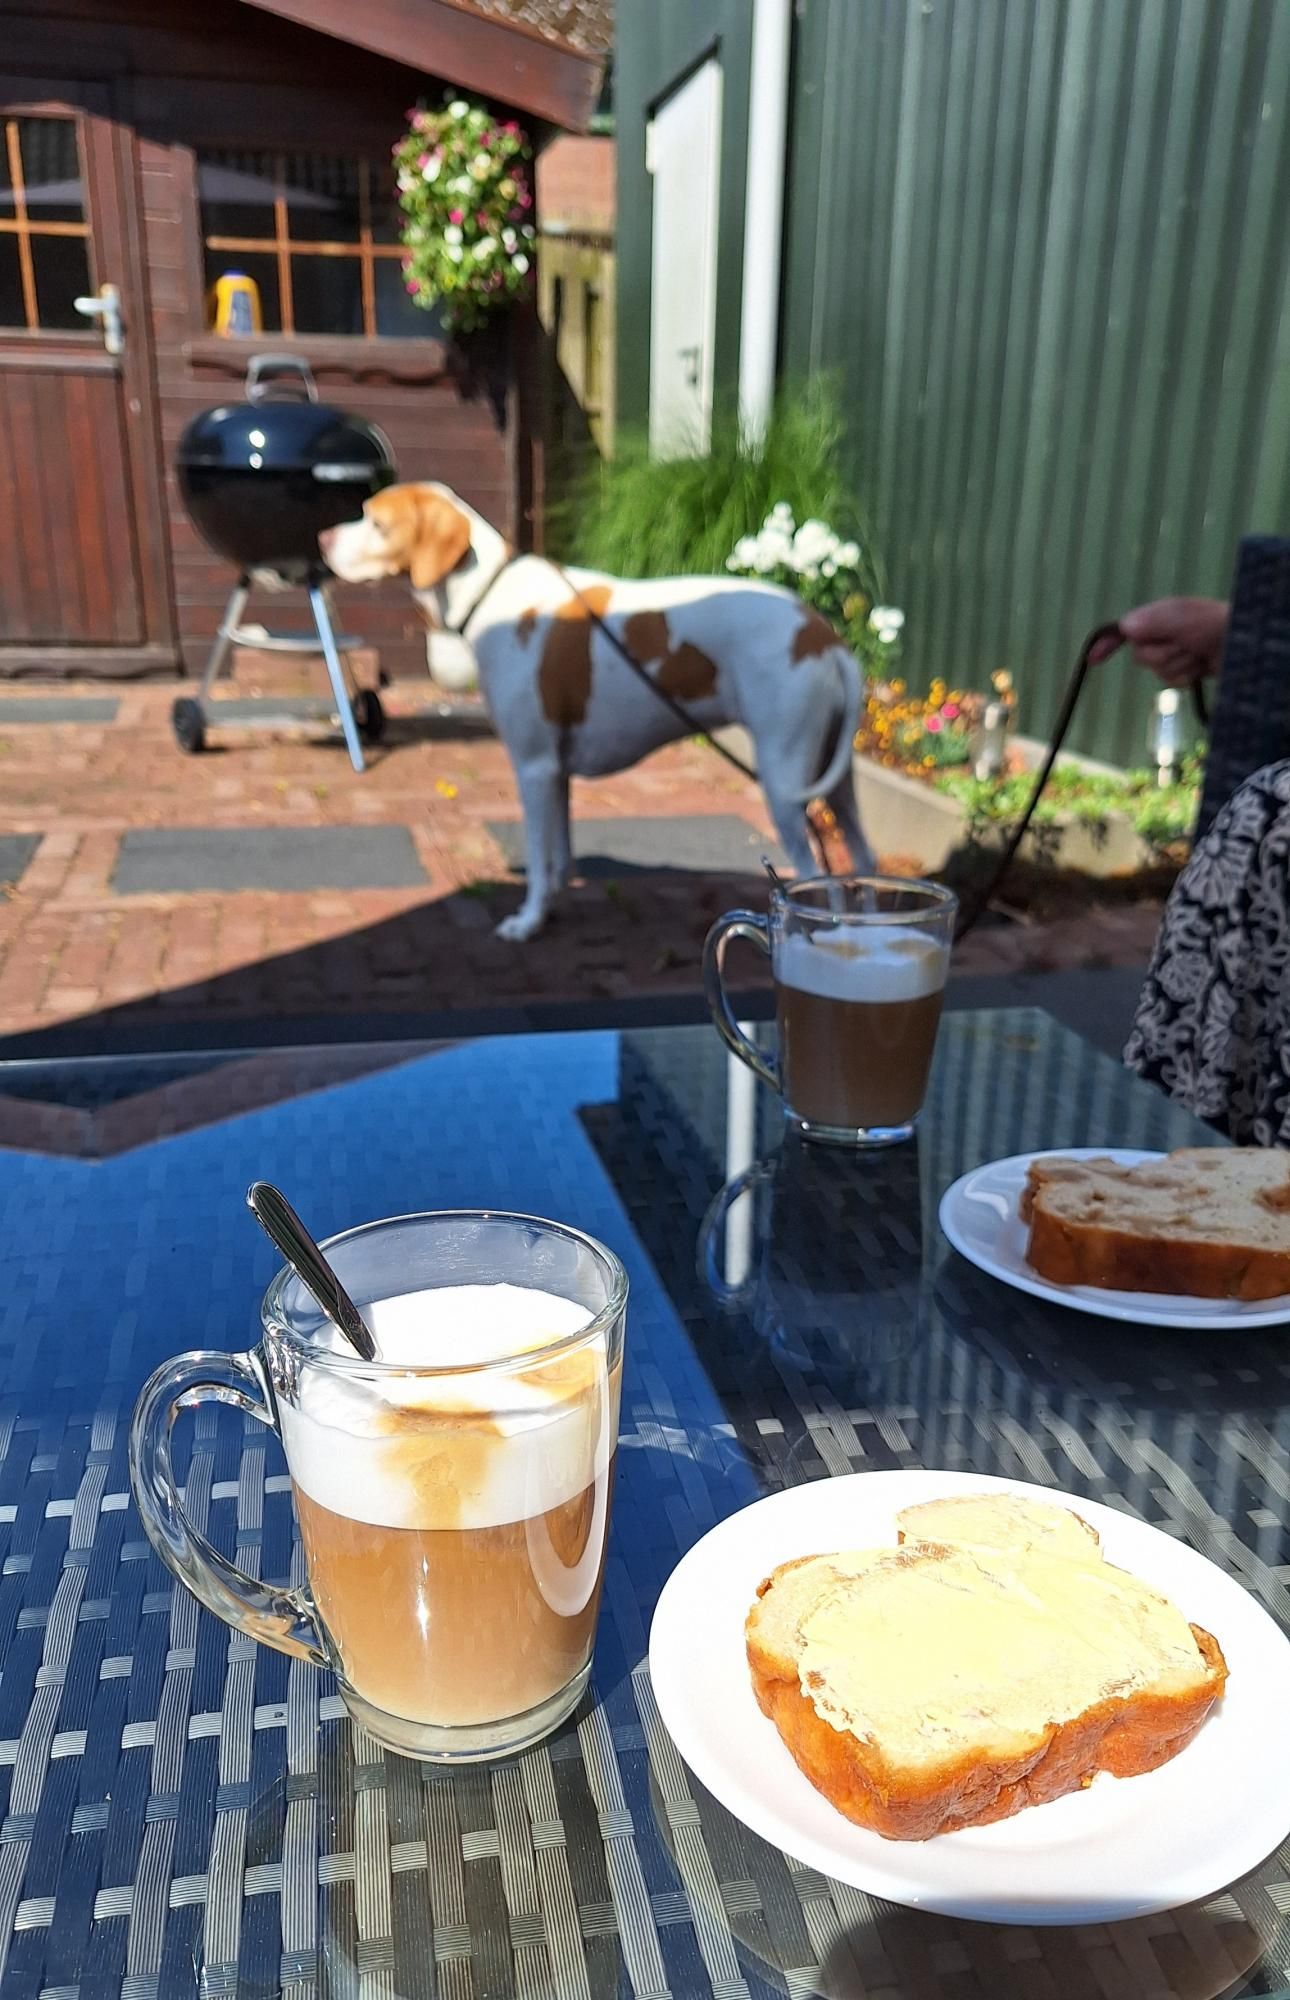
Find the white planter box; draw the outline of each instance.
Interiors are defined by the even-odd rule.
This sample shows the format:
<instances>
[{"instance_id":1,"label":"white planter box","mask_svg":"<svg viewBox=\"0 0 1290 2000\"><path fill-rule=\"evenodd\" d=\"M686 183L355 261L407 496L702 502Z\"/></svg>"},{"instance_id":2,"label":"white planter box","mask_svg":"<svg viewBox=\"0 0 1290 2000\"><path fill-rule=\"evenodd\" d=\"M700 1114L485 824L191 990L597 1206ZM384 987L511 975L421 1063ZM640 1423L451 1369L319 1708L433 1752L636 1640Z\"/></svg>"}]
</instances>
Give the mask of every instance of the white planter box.
<instances>
[{"instance_id":1,"label":"white planter box","mask_svg":"<svg viewBox=\"0 0 1290 2000\"><path fill-rule=\"evenodd\" d=\"M910 857L927 873L942 869L954 852L966 844L965 810L959 802L922 781L859 756L855 760L856 789L865 831L876 852ZM1072 818L1042 825L1027 835L1020 854L1098 878L1134 873L1149 864L1153 853L1125 815L1112 813L1102 822L1091 823ZM1013 742L1030 769L1036 769L1046 753L1046 746L1020 737ZM987 831L983 843L1003 845L1012 822L1002 822ZM1090 770L1106 772L1111 767L1072 757Z\"/></svg>"},{"instance_id":2,"label":"white planter box","mask_svg":"<svg viewBox=\"0 0 1290 2000\"><path fill-rule=\"evenodd\" d=\"M854 761L857 796L864 828L875 853L907 858L927 874L943 869L953 854L966 845L965 810L958 802L922 781L858 755ZM1097 825L1073 819L1042 826L1027 836L1020 853L1098 878L1134 873L1152 862L1152 851L1124 815L1113 814ZM744 729L732 728L718 733L731 749L756 766L751 739ZM1020 736L1011 741L1030 769L1036 769L1047 752L1045 744ZM1103 774L1114 768L1067 752L1069 761ZM992 830L985 839L1001 845L1011 826L1007 821Z\"/></svg>"}]
</instances>

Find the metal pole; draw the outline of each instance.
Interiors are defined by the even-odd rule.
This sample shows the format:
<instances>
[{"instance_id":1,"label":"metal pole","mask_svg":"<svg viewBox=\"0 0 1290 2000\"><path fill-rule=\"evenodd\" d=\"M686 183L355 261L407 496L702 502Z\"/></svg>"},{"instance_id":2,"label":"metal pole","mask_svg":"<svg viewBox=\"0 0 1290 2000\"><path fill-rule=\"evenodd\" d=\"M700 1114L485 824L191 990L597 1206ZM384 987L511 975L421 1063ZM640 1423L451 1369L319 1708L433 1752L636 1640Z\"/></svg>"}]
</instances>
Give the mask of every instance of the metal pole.
<instances>
[{"instance_id":1,"label":"metal pole","mask_svg":"<svg viewBox=\"0 0 1290 2000\"><path fill-rule=\"evenodd\" d=\"M352 766L360 774L366 769L359 735L346 684L344 668L336 640L324 591L315 581L309 584L309 599L317 632L328 671L334 697Z\"/></svg>"},{"instance_id":2,"label":"metal pole","mask_svg":"<svg viewBox=\"0 0 1290 2000\"><path fill-rule=\"evenodd\" d=\"M250 593L250 583L242 576L231 592L200 685L198 698L201 702L208 697L221 673L238 631Z\"/></svg>"}]
</instances>

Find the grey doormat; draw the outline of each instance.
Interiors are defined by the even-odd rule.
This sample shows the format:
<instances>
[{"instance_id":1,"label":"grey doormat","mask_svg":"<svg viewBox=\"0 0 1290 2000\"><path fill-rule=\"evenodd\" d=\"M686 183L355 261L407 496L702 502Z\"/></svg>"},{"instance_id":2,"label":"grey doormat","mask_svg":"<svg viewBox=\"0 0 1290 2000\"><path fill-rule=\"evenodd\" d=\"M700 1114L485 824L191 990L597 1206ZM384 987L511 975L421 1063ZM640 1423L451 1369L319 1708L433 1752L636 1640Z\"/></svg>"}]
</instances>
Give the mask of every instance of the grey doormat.
<instances>
[{"instance_id":1,"label":"grey doormat","mask_svg":"<svg viewBox=\"0 0 1290 2000\"><path fill-rule=\"evenodd\" d=\"M73 722L109 724L115 721L119 708L119 701L110 698L65 696L45 697L15 697L0 701L0 729L9 724L55 724Z\"/></svg>"},{"instance_id":2,"label":"grey doormat","mask_svg":"<svg viewBox=\"0 0 1290 2000\"><path fill-rule=\"evenodd\" d=\"M427 880L407 827L342 827L318 828L135 829L122 835L112 885L116 894L254 890L286 891L417 887Z\"/></svg>"},{"instance_id":3,"label":"grey doormat","mask_svg":"<svg viewBox=\"0 0 1290 2000\"><path fill-rule=\"evenodd\" d=\"M41 835L37 834L0 834L0 885L17 884L40 844Z\"/></svg>"},{"instance_id":4,"label":"grey doormat","mask_svg":"<svg viewBox=\"0 0 1290 2000\"><path fill-rule=\"evenodd\" d=\"M733 814L574 820L570 833L577 872L587 877L617 876L637 872L683 871L699 873L759 873L761 856L766 853L776 865L787 865L780 846ZM524 837L522 822L488 822L488 827L513 872L523 872L525 864Z\"/></svg>"}]
</instances>

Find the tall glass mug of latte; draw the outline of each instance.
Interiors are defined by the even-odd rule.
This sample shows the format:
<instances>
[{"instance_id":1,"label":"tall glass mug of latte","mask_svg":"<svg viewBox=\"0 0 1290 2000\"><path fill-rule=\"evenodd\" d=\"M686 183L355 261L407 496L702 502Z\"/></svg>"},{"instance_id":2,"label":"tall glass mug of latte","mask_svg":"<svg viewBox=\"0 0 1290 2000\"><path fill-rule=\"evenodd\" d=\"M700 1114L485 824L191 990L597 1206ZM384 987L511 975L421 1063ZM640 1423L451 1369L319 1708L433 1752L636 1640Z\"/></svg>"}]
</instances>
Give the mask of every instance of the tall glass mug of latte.
<instances>
[{"instance_id":1,"label":"tall glass mug of latte","mask_svg":"<svg viewBox=\"0 0 1290 2000\"><path fill-rule=\"evenodd\" d=\"M850 1146L884 1145L909 1138L923 1105L947 976L957 903L953 893L931 882L881 877L815 878L772 890L769 919L743 910L719 917L704 943L704 986L716 1026L729 1047L783 1098L786 1117L809 1139ZM725 984L725 952L734 938L748 939L770 955L775 986L779 1054L775 1064L749 1041L734 1017Z\"/></svg>"},{"instance_id":2,"label":"tall glass mug of latte","mask_svg":"<svg viewBox=\"0 0 1290 2000\"><path fill-rule=\"evenodd\" d=\"M262 1302L263 1339L252 1353L196 1352L163 1364L141 1391L131 1433L131 1478L145 1528L158 1553L206 1607L252 1638L333 1669L350 1715L389 1749L432 1761L468 1761L518 1752L547 1733L576 1706L589 1676L608 1529L617 1432L627 1280L619 1260L591 1238L552 1222L501 1213L449 1212L402 1217L350 1230L326 1243L327 1257L371 1328L378 1359L361 1360L290 1271L279 1272ZM219 1554L186 1516L171 1464L170 1431L178 1411L210 1399L230 1404L279 1433L292 1480L307 1582L297 1590L250 1578Z\"/></svg>"}]
</instances>

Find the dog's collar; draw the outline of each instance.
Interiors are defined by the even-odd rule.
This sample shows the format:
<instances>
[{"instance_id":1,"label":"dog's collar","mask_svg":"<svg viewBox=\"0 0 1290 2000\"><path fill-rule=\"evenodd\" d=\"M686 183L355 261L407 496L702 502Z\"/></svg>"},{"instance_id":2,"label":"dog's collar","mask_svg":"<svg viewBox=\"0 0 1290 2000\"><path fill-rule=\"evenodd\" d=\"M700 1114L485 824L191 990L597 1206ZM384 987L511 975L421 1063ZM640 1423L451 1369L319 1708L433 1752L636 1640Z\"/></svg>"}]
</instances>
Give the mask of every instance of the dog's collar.
<instances>
[{"instance_id":1,"label":"dog's collar","mask_svg":"<svg viewBox=\"0 0 1290 2000\"><path fill-rule=\"evenodd\" d=\"M518 559L520 551L510 548L501 562L484 583L473 603L455 625L445 625L443 629L457 636L466 637L468 626L481 609L485 601L506 570Z\"/></svg>"}]
</instances>

